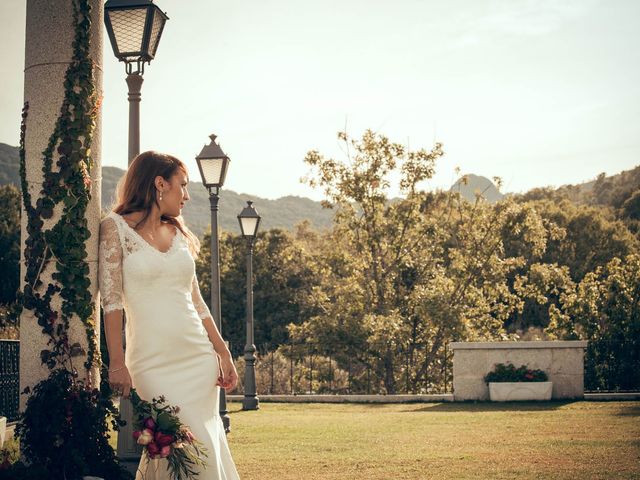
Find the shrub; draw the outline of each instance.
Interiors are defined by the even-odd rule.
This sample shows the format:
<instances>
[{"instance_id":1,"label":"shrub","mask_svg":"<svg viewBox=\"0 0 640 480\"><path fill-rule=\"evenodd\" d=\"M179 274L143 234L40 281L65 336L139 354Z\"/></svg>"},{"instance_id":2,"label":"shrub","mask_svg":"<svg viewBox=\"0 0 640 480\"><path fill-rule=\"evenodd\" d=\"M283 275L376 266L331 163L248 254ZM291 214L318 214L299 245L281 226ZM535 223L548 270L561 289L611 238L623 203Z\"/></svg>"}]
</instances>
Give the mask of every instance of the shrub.
<instances>
[{"instance_id":1,"label":"shrub","mask_svg":"<svg viewBox=\"0 0 640 480\"><path fill-rule=\"evenodd\" d=\"M494 365L494 370L485 375L484 379L486 383L493 382L540 382L547 381L548 377L546 373L539 369L528 369L526 365L522 365L516 368L512 363L502 364L504 363L498 363Z\"/></svg>"},{"instance_id":2,"label":"shrub","mask_svg":"<svg viewBox=\"0 0 640 480\"><path fill-rule=\"evenodd\" d=\"M46 478L78 480L84 475L94 475L114 480L127 479L131 476L120 466L109 443L109 427L107 418L118 415L115 408L107 395L95 388L91 388L64 369L53 370L50 376L35 386L27 402L24 414L16 427L16 434L20 441L20 451L29 464L47 472ZM18 462L13 467L17 472L22 466ZM118 425L114 419L111 426L117 430Z\"/></svg>"}]
</instances>

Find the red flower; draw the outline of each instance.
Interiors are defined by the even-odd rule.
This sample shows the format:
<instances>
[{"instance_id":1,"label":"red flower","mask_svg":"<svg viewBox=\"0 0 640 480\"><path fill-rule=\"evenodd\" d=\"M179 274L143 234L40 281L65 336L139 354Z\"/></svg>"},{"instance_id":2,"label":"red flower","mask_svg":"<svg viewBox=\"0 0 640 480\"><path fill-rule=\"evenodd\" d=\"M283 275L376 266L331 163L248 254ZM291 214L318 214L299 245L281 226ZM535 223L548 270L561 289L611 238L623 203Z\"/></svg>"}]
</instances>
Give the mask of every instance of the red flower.
<instances>
[{"instance_id":1,"label":"red flower","mask_svg":"<svg viewBox=\"0 0 640 480\"><path fill-rule=\"evenodd\" d=\"M154 442L161 448L171 444L175 440L173 436L174 435L166 434L163 433L159 431L155 433L155 435Z\"/></svg>"},{"instance_id":2,"label":"red flower","mask_svg":"<svg viewBox=\"0 0 640 480\"><path fill-rule=\"evenodd\" d=\"M145 427L151 430L155 430L156 424L153 418L149 417L145 420L144 425Z\"/></svg>"},{"instance_id":3,"label":"red flower","mask_svg":"<svg viewBox=\"0 0 640 480\"><path fill-rule=\"evenodd\" d=\"M160 453L160 448L153 442L150 443L146 445L147 449L149 455L153 458Z\"/></svg>"}]
</instances>

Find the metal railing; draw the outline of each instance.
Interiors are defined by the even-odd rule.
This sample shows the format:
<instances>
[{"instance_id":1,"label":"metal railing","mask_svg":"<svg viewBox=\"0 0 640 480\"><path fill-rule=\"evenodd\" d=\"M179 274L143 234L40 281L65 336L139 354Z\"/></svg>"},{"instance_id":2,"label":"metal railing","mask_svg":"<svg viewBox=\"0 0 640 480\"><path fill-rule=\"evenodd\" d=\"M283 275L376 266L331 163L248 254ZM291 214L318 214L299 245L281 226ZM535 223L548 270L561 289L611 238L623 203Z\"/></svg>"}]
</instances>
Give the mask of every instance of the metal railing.
<instances>
[{"instance_id":1,"label":"metal railing","mask_svg":"<svg viewBox=\"0 0 640 480\"><path fill-rule=\"evenodd\" d=\"M426 369L420 363L424 358L424 349L393 347L392 362L385 365L384 359L372 353L372 349L362 348L357 349L352 345L336 343L329 350L305 343L286 343L275 346L264 344L259 346L256 367L257 394L383 394L387 393L418 394L440 394L452 392L452 352L445 344L437 356ZM627 357L627 349L610 341L609 345L589 346L585 351L584 363L585 373L585 392L640 392L640 366L637 359ZM0 416L5 416L10 421L18 420L19 413L19 340L0 340ZM238 393L242 391L244 361L237 362L240 378ZM241 357L242 351L236 346L232 349L235 358Z\"/></svg>"},{"instance_id":2,"label":"metal railing","mask_svg":"<svg viewBox=\"0 0 640 480\"><path fill-rule=\"evenodd\" d=\"M630 337L618 340L602 339L590 342L585 349L584 360L584 392L589 393L596 393L615 392L619 393L632 392L640 392L640 357L638 353L639 339Z\"/></svg>"},{"instance_id":3,"label":"metal railing","mask_svg":"<svg viewBox=\"0 0 640 480\"><path fill-rule=\"evenodd\" d=\"M0 340L0 416L5 416L10 421L14 421L18 419L19 413L19 352L20 344L19 340Z\"/></svg>"},{"instance_id":4,"label":"metal railing","mask_svg":"<svg viewBox=\"0 0 640 480\"><path fill-rule=\"evenodd\" d=\"M287 343L276 346L265 344L259 345L255 370L258 394L433 394L452 393L452 353L445 344L429 364L425 365L425 349L382 345L375 349L370 345L357 348L352 345L335 343L328 349L305 343ZM240 381L237 391L242 391L244 361L240 360L238 366ZM242 353L237 347L231 350L235 358L241 357ZM385 352L384 356L374 352Z\"/></svg>"}]
</instances>

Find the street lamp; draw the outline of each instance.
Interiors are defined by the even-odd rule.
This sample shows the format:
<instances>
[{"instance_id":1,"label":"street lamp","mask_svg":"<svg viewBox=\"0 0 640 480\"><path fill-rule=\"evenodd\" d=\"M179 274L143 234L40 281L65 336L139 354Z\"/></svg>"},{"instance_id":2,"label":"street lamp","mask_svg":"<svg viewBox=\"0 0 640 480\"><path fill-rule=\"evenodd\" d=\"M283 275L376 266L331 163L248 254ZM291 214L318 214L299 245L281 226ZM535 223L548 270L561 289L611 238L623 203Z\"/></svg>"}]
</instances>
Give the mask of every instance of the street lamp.
<instances>
[{"instance_id":1,"label":"street lamp","mask_svg":"<svg viewBox=\"0 0 640 480\"><path fill-rule=\"evenodd\" d=\"M212 316L218 329L222 334L221 321L220 276L219 268L218 213L219 190L223 186L230 159L222 150L216 142L216 135L212 134L210 137L211 141L209 145L205 145L196 159L203 183L209 193L211 213L211 303ZM220 403L219 408L225 431L230 432L230 420L227 409L225 389L220 388Z\"/></svg>"},{"instance_id":2,"label":"street lamp","mask_svg":"<svg viewBox=\"0 0 640 480\"><path fill-rule=\"evenodd\" d=\"M108 0L105 5L104 20L114 53L120 62L124 62L127 75L126 81L129 89L128 95L129 105L129 139L128 157L129 164L140 152L140 115L141 87L143 82L144 64L149 63L155 56L167 17L151 0Z\"/></svg>"},{"instance_id":3,"label":"street lamp","mask_svg":"<svg viewBox=\"0 0 640 480\"><path fill-rule=\"evenodd\" d=\"M140 109L142 78L145 63L149 63L155 56L167 17L151 0L108 0L104 6L104 20L108 35L115 55L118 60L125 63L126 81L128 86L129 116L128 164L140 153ZM133 473L136 471L142 450L133 440L132 433L133 407L128 399L120 398L120 416L126 423L120 430L118 437L117 454L124 466ZM126 346L123 332L123 346Z\"/></svg>"},{"instance_id":4,"label":"street lamp","mask_svg":"<svg viewBox=\"0 0 640 480\"><path fill-rule=\"evenodd\" d=\"M244 351L244 357L246 366L245 370L243 410L255 410L259 409L259 399L257 396L254 365L256 360L253 330L253 281L252 266L253 246L261 218L253 206L253 201L247 201L247 205L237 217L239 222L243 237L247 240L248 248L246 263L247 267L247 276L246 325L246 343Z\"/></svg>"}]
</instances>

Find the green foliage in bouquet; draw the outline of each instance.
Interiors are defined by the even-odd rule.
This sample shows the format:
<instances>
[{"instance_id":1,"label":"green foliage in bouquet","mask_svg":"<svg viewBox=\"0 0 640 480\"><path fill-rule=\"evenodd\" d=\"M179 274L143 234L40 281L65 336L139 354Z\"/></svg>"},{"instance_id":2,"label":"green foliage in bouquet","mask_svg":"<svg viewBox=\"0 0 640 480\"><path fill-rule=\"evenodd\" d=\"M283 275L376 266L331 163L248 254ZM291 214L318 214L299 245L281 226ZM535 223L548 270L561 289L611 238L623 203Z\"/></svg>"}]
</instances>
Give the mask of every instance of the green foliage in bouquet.
<instances>
[{"instance_id":1,"label":"green foliage in bouquet","mask_svg":"<svg viewBox=\"0 0 640 480\"><path fill-rule=\"evenodd\" d=\"M526 365L522 365L516 368L512 363L498 363L494 365L494 370L485 375L484 379L486 383L493 382L543 382L548 380L548 376L543 370L537 369L528 369Z\"/></svg>"},{"instance_id":2,"label":"green foliage in bouquet","mask_svg":"<svg viewBox=\"0 0 640 480\"><path fill-rule=\"evenodd\" d=\"M207 455L207 451L203 444L194 437L188 426L182 424L177 414L181 411L178 406L169 406L164 397L153 398L150 402L141 399L135 389L131 389L130 399L134 409L133 425L134 429L133 435L138 444L142 445L148 458L153 459L166 458L172 479L180 480L195 479L198 474L194 468L207 465L204 459Z\"/></svg>"}]
</instances>

